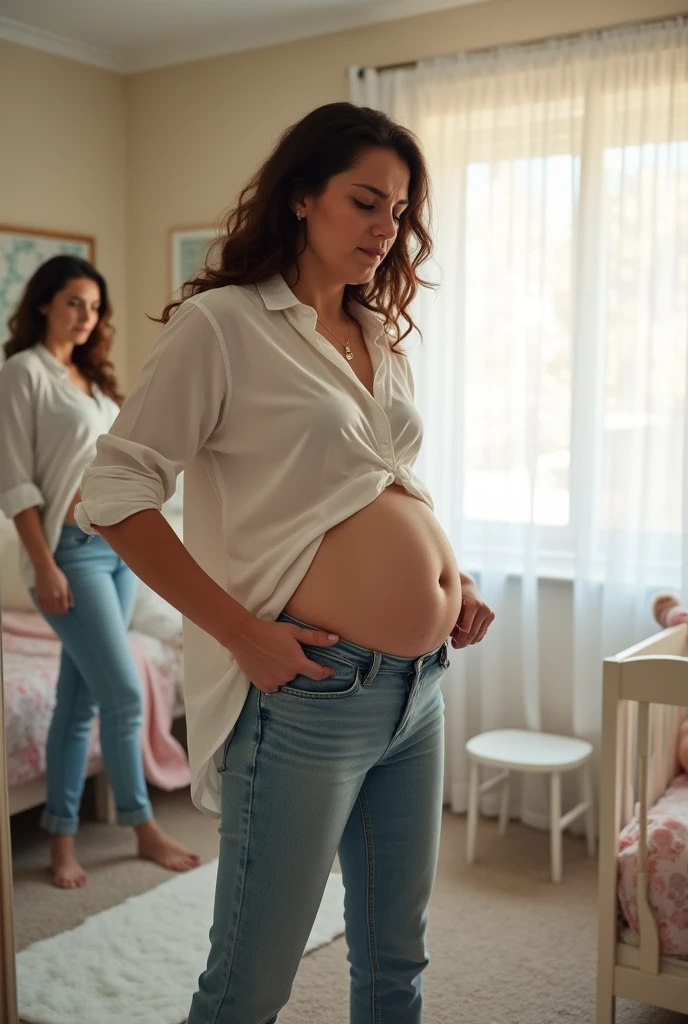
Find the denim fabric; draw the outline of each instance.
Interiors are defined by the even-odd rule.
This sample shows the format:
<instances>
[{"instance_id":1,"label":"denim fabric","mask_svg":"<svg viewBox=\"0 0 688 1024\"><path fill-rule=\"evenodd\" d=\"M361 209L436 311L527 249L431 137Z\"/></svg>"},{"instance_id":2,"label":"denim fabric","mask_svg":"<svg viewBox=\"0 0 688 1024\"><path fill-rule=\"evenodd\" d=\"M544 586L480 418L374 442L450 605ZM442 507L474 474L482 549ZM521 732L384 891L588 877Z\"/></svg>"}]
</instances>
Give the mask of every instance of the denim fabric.
<instances>
[{"instance_id":1,"label":"denim fabric","mask_svg":"<svg viewBox=\"0 0 688 1024\"><path fill-rule=\"evenodd\" d=\"M101 536L88 536L73 524L65 524L53 558L68 579L76 604L64 616L42 613L63 643L55 706L47 743L47 801L40 823L52 834L74 835L78 829L79 811L85 780L90 729L93 717L100 714L100 741L103 760L115 797L119 825L137 825L153 817L143 771L140 738L143 706L139 675L126 639L135 597L136 577Z\"/></svg>"},{"instance_id":2,"label":"denim fabric","mask_svg":"<svg viewBox=\"0 0 688 1024\"><path fill-rule=\"evenodd\" d=\"M443 774L443 702L439 684L447 665L447 644L418 660L390 657L341 641L328 649L304 647L310 659L337 669L333 678L315 682L301 675L272 695L251 687L240 718L216 759L223 780L219 865L209 959L192 1002L188 1024L272 1024L285 1005L335 857L338 851L345 886L346 936L351 977L350 1024L419 1024L422 1019L421 974L428 962L425 941L428 904L435 874L440 832ZM297 621L283 614L281 621Z\"/></svg>"}]
</instances>

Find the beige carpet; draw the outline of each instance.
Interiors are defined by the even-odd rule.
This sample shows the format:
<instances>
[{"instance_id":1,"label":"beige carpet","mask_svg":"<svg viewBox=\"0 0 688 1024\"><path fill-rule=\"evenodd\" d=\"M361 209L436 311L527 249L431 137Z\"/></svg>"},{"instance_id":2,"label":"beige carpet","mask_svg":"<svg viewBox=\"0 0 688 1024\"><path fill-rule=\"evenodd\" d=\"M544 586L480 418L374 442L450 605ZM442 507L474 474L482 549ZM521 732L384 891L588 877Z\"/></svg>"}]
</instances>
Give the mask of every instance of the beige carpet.
<instances>
[{"instance_id":1,"label":"beige carpet","mask_svg":"<svg viewBox=\"0 0 688 1024\"><path fill-rule=\"evenodd\" d=\"M445 814L440 867L431 911L430 944L432 960L425 977L426 1024L590 1024L594 1021L596 914L596 864L586 857L583 843L567 837L564 846L564 883L557 888L548 882L548 835L514 824L503 841L497 837L494 822L481 822L478 865L467 867L464 856L465 819ZM169 876L155 865L136 861L131 831L84 822L78 846L91 883L83 890L62 893L49 885L45 868L46 840L37 826L37 813L32 811L13 819L16 935L18 948L79 924L84 918L162 882ZM303 959L289 1006L280 1014L280 1024L347 1024L348 969L343 938ZM168 794L153 792L156 814L163 825L209 859L217 855L217 827L192 808L187 793ZM686 1024L687 1016L622 1001L618 1003L617 1024Z\"/></svg>"}]
</instances>

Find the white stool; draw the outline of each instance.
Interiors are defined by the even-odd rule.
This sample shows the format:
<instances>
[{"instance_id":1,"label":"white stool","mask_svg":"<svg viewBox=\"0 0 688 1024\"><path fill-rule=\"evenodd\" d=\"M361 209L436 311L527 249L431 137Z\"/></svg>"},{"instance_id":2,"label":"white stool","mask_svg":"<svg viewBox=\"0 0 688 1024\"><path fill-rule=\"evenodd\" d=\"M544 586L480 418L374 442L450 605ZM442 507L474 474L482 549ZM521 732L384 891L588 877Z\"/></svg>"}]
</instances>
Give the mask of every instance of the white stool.
<instances>
[{"instance_id":1,"label":"white stool","mask_svg":"<svg viewBox=\"0 0 688 1024\"><path fill-rule=\"evenodd\" d=\"M480 795L497 786L501 786L499 821L499 834L504 835L507 827L510 786L511 771L549 773L550 777L551 879L558 884L562 876L562 831L575 819L584 813L588 853L595 856L595 830L590 762L592 747L587 741L524 730L496 730L476 736L467 742L466 749L470 763L470 778L467 839L467 862L474 863ZM581 768L582 801L563 817L561 811L561 773ZM479 779L480 765L503 769L500 774L481 785Z\"/></svg>"}]
</instances>

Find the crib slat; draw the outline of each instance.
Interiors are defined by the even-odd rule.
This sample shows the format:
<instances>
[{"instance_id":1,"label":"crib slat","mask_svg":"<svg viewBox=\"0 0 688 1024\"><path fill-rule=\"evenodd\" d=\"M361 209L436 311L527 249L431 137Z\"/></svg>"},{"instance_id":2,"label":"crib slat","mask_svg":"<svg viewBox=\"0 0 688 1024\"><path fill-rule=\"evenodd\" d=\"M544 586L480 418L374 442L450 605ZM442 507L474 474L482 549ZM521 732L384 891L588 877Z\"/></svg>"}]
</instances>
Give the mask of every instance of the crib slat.
<instances>
[{"instance_id":1,"label":"crib slat","mask_svg":"<svg viewBox=\"0 0 688 1024\"><path fill-rule=\"evenodd\" d=\"M635 785L637 760L636 759L637 704L625 701L621 703L623 719L623 771L620 782L622 798L622 827L632 820L634 814L635 796L636 789Z\"/></svg>"},{"instance_id":2,"label":"crib slat","mask_svg":"<svg viewBox=\"0 0 688 1024\"><path fill-rule=\"evenodd\" d=\"M638 870L636 874L636 890L640 936L640 969L646 973L657 974L659 969L659 943L657 927L649 901L647 863L647 841L650 763L652 756L653 738L650 726L650 706L648 702L640 702L638 708L637 747L638 752L639 832Z\"/></svg>"}]
</instances>

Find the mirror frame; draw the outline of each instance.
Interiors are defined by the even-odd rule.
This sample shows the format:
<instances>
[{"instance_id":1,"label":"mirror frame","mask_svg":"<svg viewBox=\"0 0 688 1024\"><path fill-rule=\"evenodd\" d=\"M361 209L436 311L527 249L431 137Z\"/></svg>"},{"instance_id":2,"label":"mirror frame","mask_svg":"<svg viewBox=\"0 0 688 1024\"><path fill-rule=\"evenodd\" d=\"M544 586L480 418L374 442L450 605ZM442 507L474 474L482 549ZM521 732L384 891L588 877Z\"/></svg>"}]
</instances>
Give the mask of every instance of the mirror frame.
<instances>
[{"instance_id":1,"label":"mirror frame","mask_svg":"<svg viewBox=\"0 0 688 1024\"><path fill-rule=\"evenodd\" d=\"M14 910L8 779L5 728L2 646L0 642L0 1021L4 1024L18 1024L17 989L14 932ZM0 609L0 626L2 617Z\"/></svg>"}]
</instances>

